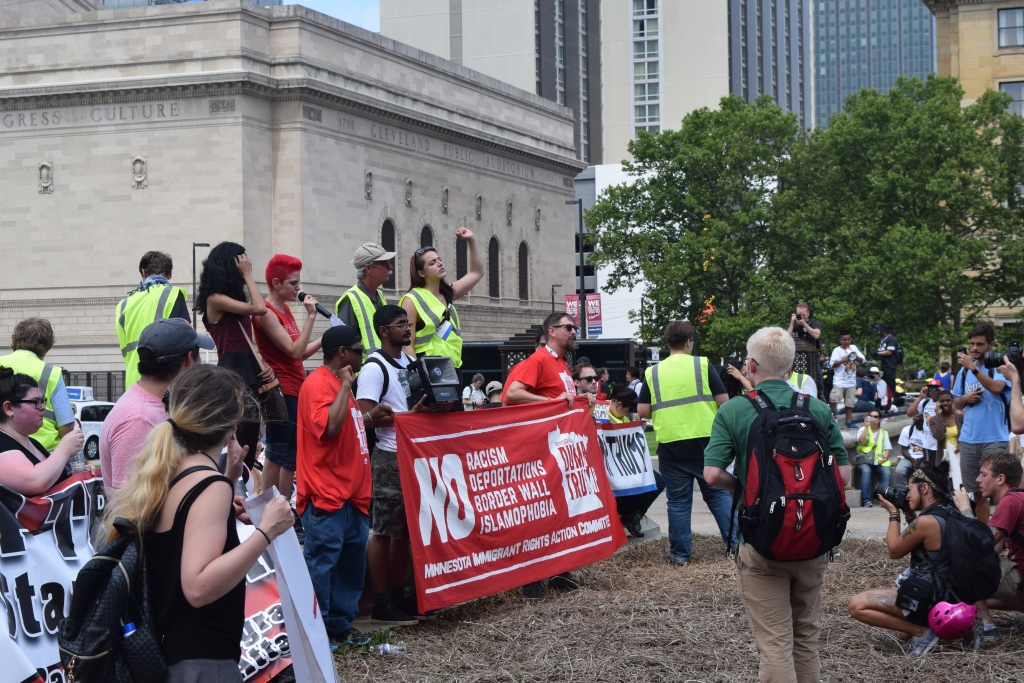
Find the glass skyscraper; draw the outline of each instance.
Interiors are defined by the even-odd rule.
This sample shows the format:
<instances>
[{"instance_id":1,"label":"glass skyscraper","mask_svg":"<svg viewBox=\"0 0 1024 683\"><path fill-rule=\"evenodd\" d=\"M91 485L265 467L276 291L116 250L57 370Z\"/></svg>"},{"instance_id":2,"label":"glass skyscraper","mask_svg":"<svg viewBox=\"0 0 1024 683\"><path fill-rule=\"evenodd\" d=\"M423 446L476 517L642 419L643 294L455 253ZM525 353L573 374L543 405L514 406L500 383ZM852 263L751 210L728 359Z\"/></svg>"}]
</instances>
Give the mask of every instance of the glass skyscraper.
<instances>
[{"instance_id":1,"label":"glass skyscraper","mask_svg":"<svg viewBox=\"0 0 1024 683\"><path fill-rule=\"evenodd\" d=\"M846 96L866 87L885 93L893 86L897 77L903 75L924 79L936 70L935 24L933 16L921 0L824 0L813 3L813 37L814 109L815 124L826 127L830 117L842 110Z\"/></svg>"}]
</instances>

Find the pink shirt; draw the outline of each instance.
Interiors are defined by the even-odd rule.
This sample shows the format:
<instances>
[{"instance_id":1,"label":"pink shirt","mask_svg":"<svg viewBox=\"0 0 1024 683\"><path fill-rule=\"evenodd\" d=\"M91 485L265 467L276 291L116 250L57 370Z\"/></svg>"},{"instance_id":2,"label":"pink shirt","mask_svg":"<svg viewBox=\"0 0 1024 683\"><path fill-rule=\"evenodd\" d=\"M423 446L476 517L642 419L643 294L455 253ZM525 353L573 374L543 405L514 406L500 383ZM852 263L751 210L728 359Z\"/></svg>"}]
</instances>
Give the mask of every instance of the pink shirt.
<instances>
[{"instance_id":1,"label":"pink shirt","mask_svg":"<svg viewBox=\"0 0 1024 683\"><path fill-rule=\"evenodd\" d=\"M167 420L168 416L161 399L153 395L136 383L127 389L104 420L100 435L99 448L102 476L105 488L119 489L124 487L134 470L133 458L140 453L147 437L155 426Z\"/></svg>"}]
</instances>

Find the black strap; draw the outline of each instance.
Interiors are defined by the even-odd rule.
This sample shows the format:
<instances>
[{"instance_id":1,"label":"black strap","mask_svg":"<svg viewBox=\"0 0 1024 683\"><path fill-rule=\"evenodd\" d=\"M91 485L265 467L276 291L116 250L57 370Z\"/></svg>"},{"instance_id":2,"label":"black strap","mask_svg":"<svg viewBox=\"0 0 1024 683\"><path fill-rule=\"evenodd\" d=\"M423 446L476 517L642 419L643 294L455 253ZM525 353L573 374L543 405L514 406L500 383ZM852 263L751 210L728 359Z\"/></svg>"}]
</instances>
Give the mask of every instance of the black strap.
<instances>
[{"instance_id":1,"label":"black strap","mask_svg":"<svg viewBox=\"0 0 1024 683\"><path fill-rule=\"evenodd\" d=\"M221 471L209 466L194 466L188 468L172 479L167 489L173 488L173 486L189 474L199 471L216 471L219 475Z\"/></svg>"},{"instance_id":2,"label":"black strap","mask_svg":"<svg viewBox=\"0 0 1024 683\"><path fill-rule=\"evenodd\" d=\"M793 398L791 402L791 409L796 409L802 411L806 411L806 403L807 395L799 392L794 392Z\"/></svg>"},{"instance_id":3,"label":"black strap","mask_svg":"<svg viewBox=\"0 0 1024 683\"><path fill-rule=\"evenodd\" d=\"M762 392L756 389L755 389L745 395L752 403L759 414L769 410L775 410L775 407L767 396Z\"/></svg>"},{"instance_id":4,"label":"black strap","mask_svg":"<svg viewBox=\"0 0 1024 683\"><path fill-rule=\"evenodd\" d=\"M382 385L382 389L379 397L377 403L380 404L387 392L389 387L390 374L388 370L380 359L373 356L367 358L366 363L371 363L379 367L383 376Z\"/></svg>"}]
</instances>

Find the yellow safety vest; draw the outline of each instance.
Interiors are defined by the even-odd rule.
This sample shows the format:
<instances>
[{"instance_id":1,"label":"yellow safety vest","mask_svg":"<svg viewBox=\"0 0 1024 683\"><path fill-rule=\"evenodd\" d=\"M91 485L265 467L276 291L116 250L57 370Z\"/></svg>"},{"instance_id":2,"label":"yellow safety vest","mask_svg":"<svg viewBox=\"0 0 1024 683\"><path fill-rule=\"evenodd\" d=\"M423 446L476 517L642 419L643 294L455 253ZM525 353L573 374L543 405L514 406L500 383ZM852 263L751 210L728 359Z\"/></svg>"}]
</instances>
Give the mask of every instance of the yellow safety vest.
<instances>
[{"instance_id":1,"label":"yellow safety vest","mask_svg":"<svg viewBox=\"0 0 1024 683\"><path fill-rule=\"evenodd\" d=\"M802 373L798 373L794 371L789 377L789 381L793 383L798 388L802 386L805 379L809 376Z\"/></svg>"},{"instance_id":2,"label":"yellow safety vest","mask_svg":"<svg viewBox=\"0 0 1024 683\"><path fill-rule=\"evenodd\" d=\"M881 436L884 432L880 429L874 433L870 429L865 427L868 437L866 443L862 444L858 444L856 450L860 453L865 454L869 454L874 450L874 464L882 465L887 467L891 466L890 458L884 457L884 447L885 439Z\"/></svg>"},{"instance_id":3,"label":"yellow safety vest","mask_svg":"<svg viewBox=\"0 0 1024 683\"><path fill-rule=\"evenodd\" d=\"M116 330L120 348L126 366L125 390L141 378L138 368L138 355L137 351L138 341L143 330L149 325L160 320L169 318L179 295L186 296L185 290L172 285L154 284L144 290L137 290L131 293L116 306Z\"/></svg>"},{"instance_id":4,"label":"yellow safety vest","mask_svg":"<svg viewBox=\"0 0 1024 683\"><path fill-rule=\"evenodd\" d=\"M657 441L664 443L710 436L713 422L717 413L717 405L710 390L707 358L685 354L673 354L652 367L646 369L645 376L652 395L652 419Z\"/></svg>"},{"instance_id":5,"label":"yellow safety vest","mask_svg":"<svg viewBox=\"0 0 1024 683\"><path fill-rule=\"evenodd\" d=\"M621 424L629 422L630 420L628 415L621 418L617 418L609 412L608 418L609 424Z\"/></svg>"},{"instance_id":6,"label":"yellow safety vest","mask_svg":"<svg viewBox=\"0 0 1024 683\"><path fill-rule=\"evenodd\" d=\"M344 299L348 298L356 316L363 346L365 352L363 356L364 361L369 354L377 351L380 347L380 341L372 322L376 307L372 301L357 284L349 289L336 301L335 308L336 316ZM380 305L387 305L386 299L378 289L376 293Z\"/></svg>"},{"instance_id":7,"label":"yellow safety vest","mask_svg":"<svg viewBox=\"0 0 1024 683\"><path fill-rule=\"evenodd\" d=\"M52 452L59 443L60 439L53 409L51 398L62 375L62 368L45 362L37 357L33 352L22 349L0 358L0 367L6 367L12 369L15 373L27 375L36 380L40 388L44 393L46 402L43 423L39 430L31 436L37 440L43 447Z\"/></svg>"},{"instance_id":8,"label":"yellow safety vest","mask_svg":"<svg viewBox=\"0 0 1024 683\"><path fill-rule=\"evenodd\" d=\"M447 307L425 288L414 288L402 297L399 306L408 298L412 300L417 311L418 318L425 324L420 331L414 331L414 349L417 355L444 356L452 359L454 367L459 368L462 364L462 346L461 329L458 314L454 306ZM446 341L434 333L440 327L448 309L450 312L450 321L453 327Z\"/></svg>"}]
</instances>

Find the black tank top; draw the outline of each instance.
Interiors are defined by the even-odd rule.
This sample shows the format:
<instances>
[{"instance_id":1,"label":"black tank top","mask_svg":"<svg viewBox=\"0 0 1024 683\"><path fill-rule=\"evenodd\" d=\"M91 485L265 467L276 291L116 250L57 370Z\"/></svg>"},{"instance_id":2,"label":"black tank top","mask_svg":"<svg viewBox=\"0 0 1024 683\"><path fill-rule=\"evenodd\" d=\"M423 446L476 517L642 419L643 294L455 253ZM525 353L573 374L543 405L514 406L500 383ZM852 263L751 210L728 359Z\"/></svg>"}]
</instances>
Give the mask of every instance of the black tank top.
<instances>
[{"instance_id":1,"label":"black tank top","mask_svg":"<svg viewBox=\"0 0 1024 683\"><path fill-rule=\"evenodd\" d=\"M943 600L947 595L949 584L950 560L948 549L943 544L938 551L928 551L922 542L911 551L911 567L916 574L928 578L932 584L936 601ZM940 529L940 536L944 536L946 520L937 515L932 515L939 525ZM941 503L935 503L919 513L921 516L930 514L930 510L937 506L941 507Z\"/></svg>"},{"instance_id":2,"label":"black tank top","mask_svg":"<svg viewBox=\"0 0 1024 683\"><path fill-rule=\"evenodd\" d=\"M41 460L32 452L5 432L0 432L0 453L15 450L22 452L29 461L34 465L40 464ZM47 488L53 487L67 479L72 475L70 468L67 464L58 479ZM49 458L49 452L35 439L29 437L30 443L41 453L45 453Z\"/></svg>"},{"instance_id":3,"label":"black tank top","mask_svg":"<svg viewBox=\"0 0 1024 683\"><path fill-rule=\"evenodd\" d=\"M184 597L181 586L181 564L184 530L190 508L200 493L213 483L219 481L232 482L224 476L211 476L199 482L183 497L175 514L172 528L165 532L146 531L145 548L150 594L158 629L163 635L161 651L168 666L184 660L197 659L238 660L244 623L245 579L218 600L199 608L192 607ZM227 536L223 552L228 552L239 545L233 508L229 507L226 520ZM187 469L170 483L172 488L183 476L199 470L217 471L210 467L195 467Z\"/></svg>"}]
</instances>

